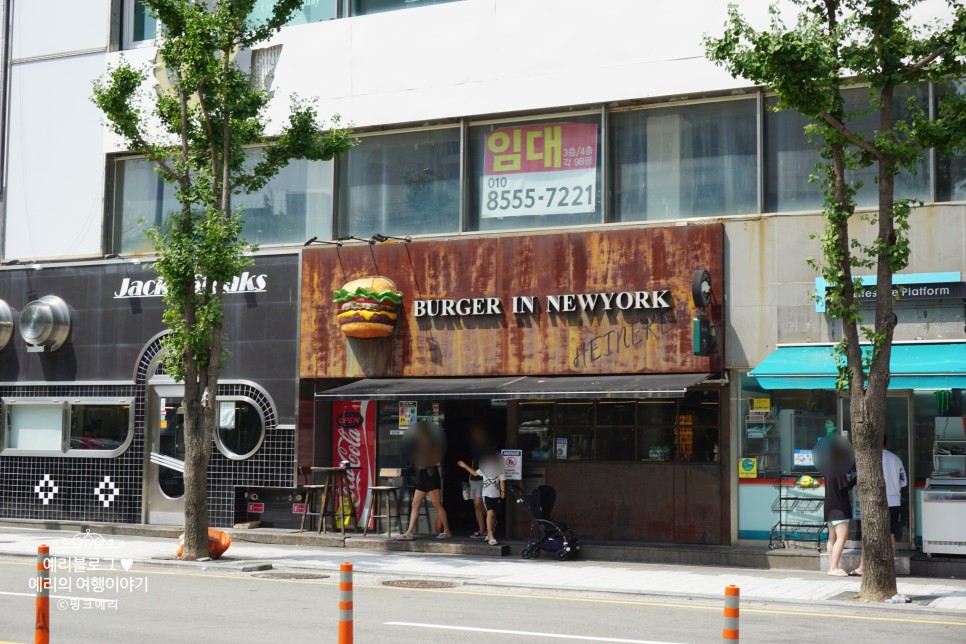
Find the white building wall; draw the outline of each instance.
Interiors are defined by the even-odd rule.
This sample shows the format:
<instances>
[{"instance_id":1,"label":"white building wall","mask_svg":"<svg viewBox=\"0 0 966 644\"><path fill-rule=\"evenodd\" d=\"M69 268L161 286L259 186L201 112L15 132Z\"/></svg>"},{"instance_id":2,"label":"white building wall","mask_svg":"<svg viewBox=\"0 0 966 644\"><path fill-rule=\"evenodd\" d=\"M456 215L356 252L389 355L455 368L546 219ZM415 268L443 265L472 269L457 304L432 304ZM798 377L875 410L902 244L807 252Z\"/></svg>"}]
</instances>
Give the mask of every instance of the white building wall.
<instances>
[{"instance_id":1,"label":"white building wall","mask_svg":"<svg viewBox=\"0 0 966 644\"><path fill-rule=\"evenodd\" d=\"M284 121L291 94L317 99L322 117L338 113L357 127L424 122L458 117L725 91L749 86L703 59L702 37L721 32L727 4L719 0L688 0L670 3L633 0L464 0L454 3L284 28L272 42L283 46L273 85L275 99L269 111L275 132ZM153 49L108 53L111 0L15 0L9 143L3 258L74 257L102 253L105 154L121 149L89 101L92 81L123 56L140 63L152 59ZM765 20L768 0L743 0L741 9L760 23ZM944 0L929 0L917 10L924 19L946 11Z\"/></svg>"}]
</instances>

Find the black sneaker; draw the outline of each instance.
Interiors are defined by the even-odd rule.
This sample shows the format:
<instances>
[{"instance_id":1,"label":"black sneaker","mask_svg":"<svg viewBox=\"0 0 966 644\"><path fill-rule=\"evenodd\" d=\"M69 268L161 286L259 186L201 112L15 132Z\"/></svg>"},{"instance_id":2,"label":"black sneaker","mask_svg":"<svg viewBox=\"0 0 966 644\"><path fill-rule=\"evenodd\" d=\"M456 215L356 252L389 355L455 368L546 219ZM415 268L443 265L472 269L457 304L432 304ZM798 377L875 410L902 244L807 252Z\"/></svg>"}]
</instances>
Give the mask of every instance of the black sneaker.
<instances>
[{"instance_id":1,"label":"black sneaker","mask_svg":"<svg viewBox=\"0 0 966 644\"><path fill-rule=\"evenodd\" d=\"M485 538L485 534L478 531L477 531L470 535L471 540L472 539L481 539Z\"/></svg>"}]
</instances>

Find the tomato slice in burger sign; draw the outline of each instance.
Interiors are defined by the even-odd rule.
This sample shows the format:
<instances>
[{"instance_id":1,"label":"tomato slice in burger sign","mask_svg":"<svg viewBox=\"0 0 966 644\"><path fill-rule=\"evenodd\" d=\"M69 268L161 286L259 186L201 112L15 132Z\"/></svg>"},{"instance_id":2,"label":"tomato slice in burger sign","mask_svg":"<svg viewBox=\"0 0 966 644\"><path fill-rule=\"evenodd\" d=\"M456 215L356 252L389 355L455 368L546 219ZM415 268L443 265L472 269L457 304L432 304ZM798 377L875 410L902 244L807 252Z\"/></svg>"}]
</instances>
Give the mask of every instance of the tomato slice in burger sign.
<instances>
[{"instance_id":1,"label":"tomato slice in burger sign","mask_svg":"<svg viewBox=\"0 0 966 644\"><path fill-rule=\"evenodd\" d=\"M386 337L392 335L395 329L403 297L392 280L381 276L368 276L350 281L333 293L333 301L338 309L337 320L343 333L348 337L365 338Z\"/></svg>"}]
</instances>

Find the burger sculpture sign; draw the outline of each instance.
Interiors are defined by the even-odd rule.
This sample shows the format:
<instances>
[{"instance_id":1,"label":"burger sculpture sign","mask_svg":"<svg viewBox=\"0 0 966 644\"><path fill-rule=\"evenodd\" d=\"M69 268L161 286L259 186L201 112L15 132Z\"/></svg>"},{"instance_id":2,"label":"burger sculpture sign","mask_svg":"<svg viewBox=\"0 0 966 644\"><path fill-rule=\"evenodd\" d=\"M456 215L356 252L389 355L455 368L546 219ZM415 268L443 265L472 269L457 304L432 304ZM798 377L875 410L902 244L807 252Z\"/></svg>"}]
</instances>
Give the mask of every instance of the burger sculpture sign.
<instances>
[{"instance_id":1,"label":"burger sculpture sign","mask_svg":"<svg viewBox=\"0 0 966 644\"><path fill-rule=\"evenodd\" d=\"M344 335L356 338L365 338L386 337L392 335L395 329L403 297L391 280L380 276L368 276L348 282L340 289L333 293L333 301L338 307L337 320Z\"/></svg>"}]
</instances>

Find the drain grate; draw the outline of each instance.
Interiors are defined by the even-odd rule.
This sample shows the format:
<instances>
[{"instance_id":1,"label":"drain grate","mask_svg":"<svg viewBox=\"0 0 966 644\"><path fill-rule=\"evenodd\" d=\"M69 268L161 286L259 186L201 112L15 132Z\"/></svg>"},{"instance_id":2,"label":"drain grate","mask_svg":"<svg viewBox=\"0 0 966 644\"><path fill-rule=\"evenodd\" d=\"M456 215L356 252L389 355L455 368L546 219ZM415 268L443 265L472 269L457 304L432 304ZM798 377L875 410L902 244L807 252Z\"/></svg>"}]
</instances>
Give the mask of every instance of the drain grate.
<instances>
[{"instance_id":1,"label":"drain grate","mask_svg":"<svg viewBox=\"0 0 966 644\"><path fill-rule=\"evenodd\" d=\"M321 579L325 579L331 577L327 575L312 573L282 572L266 572L264 573L258 573L251 575L254 577L270 579L298 580Z\"/></svg>"},{"instance_id":2,"label":"drain grate","mask_svg":"<svg viewBox=\"0 0 966 644\"><path fill-rule=\"evenodd\" d=\"M455 582L428 580L390 580L382 582L383 585L392 587L422 589L433 589L452 588L460 585Z\"/></svg>"}]
</instances>

